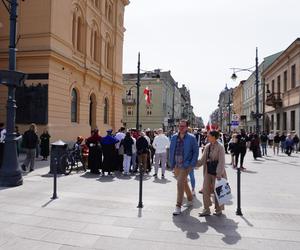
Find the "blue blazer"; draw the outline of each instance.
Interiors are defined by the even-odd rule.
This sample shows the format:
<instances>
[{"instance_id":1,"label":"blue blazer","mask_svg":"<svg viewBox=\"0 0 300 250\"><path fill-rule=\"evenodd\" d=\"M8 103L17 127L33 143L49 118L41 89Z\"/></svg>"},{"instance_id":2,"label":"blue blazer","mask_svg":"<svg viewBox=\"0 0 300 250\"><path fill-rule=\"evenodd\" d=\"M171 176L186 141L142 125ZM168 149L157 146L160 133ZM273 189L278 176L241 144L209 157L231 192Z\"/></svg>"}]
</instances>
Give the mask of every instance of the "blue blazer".
<instances>
[{"instance_id":1,"label":"blue blazer","mask_svg":"<svg viewBox=\"0 0 300 250\"><path fill-rule=\"evenodd\" d=\"M197 141L194 135L190 133L187 133L184 137L184 151L183 164L183 168L195 167L198 159L199 153L199 148L197 142ZM176 134L172 136L171 140L169 157L170 157L171 168L174 168L176 164L175 159L175 153L178 134Z\"/></svg>"}]
</instances>

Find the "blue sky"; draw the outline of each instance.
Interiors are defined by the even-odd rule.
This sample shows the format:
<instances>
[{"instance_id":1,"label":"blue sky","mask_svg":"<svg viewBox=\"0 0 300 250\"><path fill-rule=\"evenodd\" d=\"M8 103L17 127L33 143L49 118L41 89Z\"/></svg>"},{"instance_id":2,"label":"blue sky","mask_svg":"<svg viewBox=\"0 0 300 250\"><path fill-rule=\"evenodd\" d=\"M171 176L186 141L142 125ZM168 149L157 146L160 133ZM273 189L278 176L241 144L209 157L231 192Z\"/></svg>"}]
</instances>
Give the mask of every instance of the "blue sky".
<instances>
[{"instance_id":1,"label":"blue sky","mask_svg":"<svg viewBox=\"0 0 300 250\"><path fill-rule=\"evenodd\" d=\"M136 72L138 51L141 51L141 68L148 70L159 68L163 70L170 70L175 80L182 84L186 84L190 90L195 113L207 121L210 113L216 108L219 93L227 83L229 87L234 87L239 81L247 78L249 73L240 73L236 83L230 79L231 72L228 68L235 67L249 68L255 64L255 47L259 47L259 62L265 57L285 49L300 35L299 20L300 1L296 0L205 0L131 0L130 5L126 7L125 18L125 33L123 63L123 73Z\"/></svg>"}]
</instances>

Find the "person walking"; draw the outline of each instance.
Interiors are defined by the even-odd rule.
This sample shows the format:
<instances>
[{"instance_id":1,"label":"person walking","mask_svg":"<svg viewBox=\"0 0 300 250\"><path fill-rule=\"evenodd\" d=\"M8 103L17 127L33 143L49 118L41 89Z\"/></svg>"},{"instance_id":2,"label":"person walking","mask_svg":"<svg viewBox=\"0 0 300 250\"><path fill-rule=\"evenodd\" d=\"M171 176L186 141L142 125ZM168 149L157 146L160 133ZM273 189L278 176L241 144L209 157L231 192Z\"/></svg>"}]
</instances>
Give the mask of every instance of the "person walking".
<instances>
[{"instance_id":1,"label":"person walking","mask_svg":"<svg viewBox=\"0 0 300 250\"><path fill-rule=\"evenodd\" d=\"M119 131L115 136L115 137L118 141L115 145L117 151L116 158L116 169L119 170L122 174L123 170L123 158L124 158L122 150L118 150L120 149L120 145L121 141L125 138L125 131L126 131L125 127L121 127L119 130Z\"/></svg>"},{"instance_id":2,"label":"person walking","mask_svg":"<svg viewBox=\"0 0 300 250\"><path fill-rule=\"evenodd\" d=\"M114 137L112 133L113 131L114 130L110 129L106 131L107 133L107 135L101 139L101 143L103 151L103 160L102 175L105 176L105 172L107 172L109 176L110 174L116 170L117 154L115 146L119 141Z\"/></svg>"},{"instance_id":3,"label":"person walking","mask_svg":"<svg viewBox=\"0 0 300 250\"><path fill-rule=\"evenodd\" d=\"M280 136L280 141L281 153L284 153L285 151L285 145L286 137L285 133L281 133L283 134Z\"/></svg>"},{"instance_id":4,"label":"person walking","mask_svg":"<svg viewBox=\"0 0 300 250\"><path fill-rule=\"evenodd\" d=\"M6 130L4 126L4 123L0 123L0 168L1 168L3 160L4 150L5 142Z\"/></svg>"},{"instance_id":5,"label":"person walking","mask_svg":"<svg viewBox=\"0 0 300 250\"><path fill-rule=\"evenodd\" d=\"M162 174L162 178L166 177L165 176L166 165L167 159L167 148L171 147L170 146L170 141L168 137L163 133L163 129L161 128L160 127L157 131L158 135L154 138L153 143L152 145L155 150L154 163L155 161L155 172L153 176L156 178L157 178L159 166L161 163Z\"/></svg>"},{"instance_id":6,"label":"person walking","mask_svg":"<svg viewBox=\"0 0 300 250\"><path fill-rule=\"evenodd\" d=\"M271 131L268 136L269 147L270 145L271 149L273 147L274 135L273 131Z\"/></svg>"},{"instance_id":7,"label":"person walking","mask_svg":"<svg viewBox=\"0 0 300 250\"><path fill-rule=\"evenodd\" d=\"M149 143L145 136L145 133L139 131L139 136L136 142L137 155L138 159L138 167L141 174L141 171L147 172L148 166L148 157L149 147Z\"/></svg>"},{"instance_id":8,"label":"person walking","mask_svg":"<svg viewBox=\"0 0 300 250\"><path fill-rule=\"evenodd\" d=\"M275 156L275 152L276 152L278 156L279 152L279 148L281 139L278 131L277 133L276 131L276 135L274 137L274 141L273 152Z\"/></svg>"},{"instance_id":9,"label":"person walking","mask_svg":"<svg viewBox=\"0 0 300 250\"><path fill-rule=\"evenodd\" d=\"M44 158L41 160L46 161L49 155L49 151L50 137L51 137L46 129L45 129L41 135L40 138L40 148L41 150L40 149L41 156Z\"/></svg>"},{"instance_id":10,"label":"person walking","mask_svg":"<svg viewBox=\"0 0 300 250\"><path fill-rule=\"evenodd\" d=\"M171 167L174 171L175 176L177 179L177 200L175 208L173 215L176 216L181 213L181 208L183 200L184 193L186 193L188 201L186 205L188 206L192 206L193 196L187 181L187 177L192 170L196 166L198 158L199 152L199 148L195 136L189 133L188 132L188 127L189 125L187 120L181 120L179 124L179 132L174 135L171 139L170 150L170 161Z\"/></svg>"},{"instance_id":11,"label":"person walking","mask_svg":"<svg viewBox=\"0 0 300 250\"><path fill-rule=\"evenodd\" d=\"M38 143L39 138L38 138L36 125L32 123L27 131L26 130L23 136L23 145L26 151L26 157L21 167L23 171L27 171L28 166L30 165L30 169L29 170L30 172L34 171L35 158L36 154L36 150Z\"/></svg>"},{"instance_id":12,"label":"person walking","mask_svg":"<svg viewBox=\"0 0 300 250\"><path fill-rule=\"evenodd\" d=\"M254 160L256 160L259 155L259 143L260 143L258 135L256 133L254 134L253 135L251 139L250 146L250 150L252 151Z\"/></svg>"},{"instance_id":13,"label":"person walking","mask_svg":"<svg viewBox=\"0 0 300 250\"><path fill-rule=\"evenodd\" d=\"M266 133L267 132L263 132L261 136L260 137L261 146L262 150L262 154L263 156L267 156L267 149L268 137Z\"/></svg>"},{"instance_id":14,"label":"person walking","mask_svg":"<svg viewBox=\"0 0 300 250\"><path fill-rule=\"evenodd\" d=\"M290 156L293 150L294 144L291 134L288 134L285 142L285 150L287 151L285 151L288 156Z\"/></svg>"},{"instance_id":15,"label":"person walking","mask_svg":"<svg viewBox=\"0 0 300 250\"><path fill-rule=\"evenodd\" d=\"M129 175L130 168L131 162L131 158L133 153L133 149L134 141L131 136L130 132L126 132L126 134L124 138L120 143L120 147L121 145L124 149L124 155L123 163L124 175Z\"/></svg>"},{"instance_id":16,"label":"person walking","mask_svg":"<svg viewBox=\"0 0 300 250\"><path fill-rule=\"evenodd\" d=\"M224 147L218 140L219 132L215 131L210 131L208 135L209 144L206 145L205 149L200 161L200 165L204 165L204 172L203 195L203 203L204 207L203 211L198 216L208 216L211 214L210 207L212 206L211 195L215 186L216 179L220 181L222 177L226 179L225 164L225 151ZM221 215L223 209L224 211L224 206L220 206L215 196L215 215Z\"/></svg>"},{"instance_id":17,"label":"person walking","mask_svg":"<svg viewBox=\"0 0 300 250\"><path fill-rule=\"evenodd\" d=\"M239 154L238 153L237 135L238 134L235 134L237 133L233 134L231 139L229 143L229 148L228 146L231 156L231 164L234 169L236 168L235 161L235 155Z\"/></svg>"},{"instance_id":18,"label":"person walking","mask_svg":"<svg viewBox=\"0 0 300 250\"><path fill-rule=\"evenodd\" d=\"M136 168L137 162L136 163L137 157L136 142L136 141L135 137L133 135L133 131L130 131L131 137L133 140L134 144L132 146L132 150L131 165L132 166L131 171L132 173L136 173L137 171L137 166Z\"/></svg>"},{"instance_id":19,"label":"person walking","mask_svg":"<svg viewBox=\"0 0 300 250\"><path fill-rule=\"evenodd\" d=\"M250 140L246 133L244 129L242 129L240 134L237 135L237 148L235 158L235 166L238 167L239 158L240 156L240 166L241 170L245 170L244 163L244 158L246 154L247 150L247 144Z\"/></svg>"},{"instance_id":20,"label":"person walking","mask_svg":"<svg viewBox=\"0 0 300 250\"><path fill-rule=\"evenodd\" d=\"M86 144L88 147L88 168L90 169L90 173L95 174L100 174L99 169L103 168L102 167L102 153L101 140L101 136L99 135L99 131L97 128L91 131L91 136L86 140Z\"/></svg>"},{"instance_id":21,"label":"person walking","mask_svg":"<svg viewBox=\"0 0 300 250\"><path fill-rule=\"evenodd\" d=\"M294 150L297 154L299 150L299 138L297 134L295 134L293 138L294 146Z\"/></svg>"}]
</instances>

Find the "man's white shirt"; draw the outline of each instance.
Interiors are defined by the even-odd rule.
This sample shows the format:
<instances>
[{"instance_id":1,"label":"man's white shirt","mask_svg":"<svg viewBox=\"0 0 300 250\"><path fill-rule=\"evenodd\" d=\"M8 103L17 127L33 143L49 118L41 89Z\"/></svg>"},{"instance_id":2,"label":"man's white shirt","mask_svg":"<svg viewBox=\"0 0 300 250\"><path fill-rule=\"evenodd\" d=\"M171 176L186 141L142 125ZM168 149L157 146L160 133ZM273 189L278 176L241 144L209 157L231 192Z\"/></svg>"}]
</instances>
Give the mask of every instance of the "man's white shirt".
<instances>
[{"instance_id":1,"label":"man's white shirt","mask_svg":"<svg viewBox=\"0 0 300 250\"><path fill-rule=\"evenodd\" d=\"M125 138L125 134L126 133L118 132L115 137L118 141L119 139L119 142L115 144L116 149L119 149L120 145L120 142Z\"/></svg>"},{"instance_id":2,"label":"man's white shirt","mask_svg":"<svg viewBox=\"0 0 300 250\"><path fill-rule=\"evenodd\" d=\"M154 139L153 144L152 144L155 149L155 152L158 153L165 153L167 148L171 147L170 146L170 141L168 137L163 134L159 134L161 135L157 135Z\"/></svg>"}]
</instances>

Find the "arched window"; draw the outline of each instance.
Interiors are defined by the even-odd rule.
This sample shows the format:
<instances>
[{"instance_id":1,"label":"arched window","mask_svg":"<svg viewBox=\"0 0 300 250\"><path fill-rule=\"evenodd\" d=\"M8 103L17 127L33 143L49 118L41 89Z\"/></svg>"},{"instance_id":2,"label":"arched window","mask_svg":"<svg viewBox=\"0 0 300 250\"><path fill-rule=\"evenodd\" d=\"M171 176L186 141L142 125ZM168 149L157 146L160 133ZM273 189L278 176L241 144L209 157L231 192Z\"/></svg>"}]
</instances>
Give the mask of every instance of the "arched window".
<instances>
[{"instance_id":1,"label":"arched window","mask_svg":"<svg viewBox=\"0 0 300 250\"><path fill-rule=\"evenodd\" d=\"M109 22L113 23L113 5L111 1L110 0L106 0L105 7L105 15Z\"/></svg>"},{"instance_id":2,"label":"arched window","mask_svg":"<svg viewBox=\"0 0 300 250\"><path fill-rule=\"evenodd\" d=\"M109 102L108 98L105 98L104 103L104 124L109 124Z\"/></svg>"},{"instance_id":3,"label":"arched window","mask_svg":"<svg viewBox=\"0 0 300 250\"><path fill-rule=\"evenodd\" d=\"M78 122L78 95L76 90L74 89L72 89L71 96L71 122L75 122L74 123Z\"/></svg>"},{"instance_id":4,"label":"arched window","mask_svg":"<svg viewBox=\"0 0 300 250\"><path fill-rule=\"evenodd\" d=\"M77 29L76 24L76 13L73 13L72 28L72 43L75 48L76 45L76 27Z\"/></svg>"},{"instance_id":5,"label":"arched window","mask_svg":"<svg viewBox=\"0 0 300 250\"><path fill-rule=\"evenodd\" d=\"M94 50L93 57L94 61L98 62L100 61L99 58L100 58L99 55L99 42L100 44L99 40L99 36L97 31L94 31L94 38L93 36L94 42Z\"/></svg>"},{"instance_id":6,"label":"arched window","mask_svg":"<svg viewBox=\"0 0 300 250\"><path fill-rule=\"evenodd\" d=\"M84 52L84 37L83 39L84 33L84 18L83 13L78 5L74 5L73 15L72 26L72 43L75 49L81 52Z\"/></svg>"},{"instance_id":7,"label":"arched window","mask_svg":"<svg viewBox=\"0 0 300 250\"><path fill-rule=\"evenodd\" d=\"M81 17L78 17L77 24L77 50L81 52L83 52L82 43L82 28L83 24L82 19Z\"/></svg>"},{"instance_id":8,"label":"arched window","mask_svg":"<svg viewBox=\"0 0 300 250\"><path fill-rule=\"evenodd\" d=\"M110 37L107 35L106 39L105 48L105 64L107 69L112 70L113 66L113 48Z\"/></svg>"},{"instance_id":9,"label":"arched window","mask_svg":"<svg viewBox=\"0 0 300 250\"><path fill-rule=\"evenodd\" d=\"M91 33L90 48L90 54L92 59L97 62L100 62L100 42L99 29L97 23L94 21L93 21L91 29Z\"/></svg>"}]
</instances>

